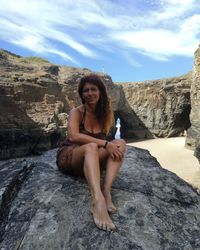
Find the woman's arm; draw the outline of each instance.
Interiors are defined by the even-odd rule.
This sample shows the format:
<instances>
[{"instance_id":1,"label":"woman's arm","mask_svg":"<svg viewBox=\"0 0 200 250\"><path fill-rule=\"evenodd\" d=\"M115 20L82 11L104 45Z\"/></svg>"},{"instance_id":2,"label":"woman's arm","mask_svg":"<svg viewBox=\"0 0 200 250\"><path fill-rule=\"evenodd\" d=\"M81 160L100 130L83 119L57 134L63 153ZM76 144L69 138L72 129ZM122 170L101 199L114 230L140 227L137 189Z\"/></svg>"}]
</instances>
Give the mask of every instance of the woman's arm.
<instances>
[{"instance_id":1,"label":"woman's arm","mask_svg":"<svg viewBox=\"0 0 200 250\"><path fill-rule=\"evenodd\" d=\"M83 145L92 142L96 143L98 146L99 147L104 147L108 152L111 157L116 160L121 160L123 157L123 153L117 144L110 142L105 141L107 140L98 139L91 136L80 133L79 129L81 120L82 120L82 116L81 112L79 108L76 108L70 111L68 122L68 136L70 140L71 141L80 145Z\"/></svg>"},{"instance_id":2,"label":"woman's arm","mask_svg":"<svg viewBox=\"0 0 200 250\"><path fill-rule=\"evenodd\" d=\"M92 142L96 143L99 147L103 147L104 146L106 141L104 140L98 139L91 136L80 133L79 129L82 116L81 112L79 108L74 108L76 109L72 109L69 115L68 124L68 136L70 140L71 141L73 142L81 145L86 144Z\"/></svg>"}]
</instances>

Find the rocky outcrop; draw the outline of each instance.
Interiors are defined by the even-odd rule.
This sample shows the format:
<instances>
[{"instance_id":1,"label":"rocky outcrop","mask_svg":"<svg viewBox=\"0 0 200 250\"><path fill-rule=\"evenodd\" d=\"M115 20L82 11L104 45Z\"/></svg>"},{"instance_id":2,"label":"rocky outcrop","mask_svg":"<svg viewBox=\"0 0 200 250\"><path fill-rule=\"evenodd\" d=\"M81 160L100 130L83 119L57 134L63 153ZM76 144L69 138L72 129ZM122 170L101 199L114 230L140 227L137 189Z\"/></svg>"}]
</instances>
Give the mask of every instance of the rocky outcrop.
<instances>
[{"instance_id":1,"label":"rocky outcrop","mask_svg":"<svg viewBox=\"0 0 200 250\"><path fill-rule=\"evenodd\" d=\"M56 145L62 134L65 134L65 129L67 118L66 110L68 105L65 100L65 96L60 95L61 91L61 87L57 84L58 70L59 70L57 66L44 62L33 62L19 56L1 50L0 57L0 106L1 114L0 131L0 157L1 159L24 155L40 150L44 150Z\"/></svg>"},{"instance_id":2,"label":"rocky outcrop","mask_svg":"<svg viewBox=\"0 0 200 250\"><path fill-rule=\"evenodd\" d=\"M157 161L145 150L129 147L121 171L113 187L113 198L119 210L111 217L118 228L113 234L98 230L95 226L90 211L90 195L87 184L84 179L64 175L58 172L55 162L55 150L48 151L39 157L5 161L0 163L0 249L7 249L11 250L18 249L35 249L39 250L48 249L120 249L139 249L143 250L156 249L200 249L200 196L192 187L172 173L160 167Z\"/></svg>"},{"instance_id":3,"label":"rocky outcrop","mask_svg":"<svg viewBox=\"0 0 200 250\"><path fill-rule=\"evenodd\" d=\"M121 138L133 140L134 139L153 138L153 136L151 133L145 125L139 118L136 113L130 105L126 98L126 95L121 85L115 83L113 89L113 90L109 91L110 96L113 103L114 112L115 116L115 120L120 119L120 134Z\"/></svg>"},{"instance_id":4,"label":"rocky outcrop","mask_svg":"<svg viewBox=\"0 0 200 250\"><path fill-rule=\"evenodd\" d=\"M163 79L159 80L151 81L147 81L139 83L120 83L125 95L125 99L126 99L131 109L135 112L137 116L140 120L144 127L146 127L149 132L149 134L155 137L169 137L178 136L190 127L190 122L189 117L191 106L190 101L191 71L188 74L180 77ZM129 138L129 129L126 132L126 137ZM148 135L144 135L144 139L145 137L149 138Z\"/></svg>"},{"instance_id":5,"label":"rocky outcrop","mask_svg":"<svg viewBox=\"0 0 200 250\"><path fill-rule=\"evenodd\" d=\"M186 146L194 150L195 150L195 155L199 160L200 162L200 83L200 49L199 47L195 53L195 59L194 63L192 83L191 90L191 111L190 116L191 126L187 133L186 144Z\"/></svg>"},{"instance_id":6,"label":"rocky outcrop","mask_svg":"<svg viewBox=\"0 0 200 250\"><path fill-rule=\"evenodd\" d=\"M37 123L36 123L27 115L25 110L14 102L12 98L1 93L0 94L0 115L1 113L0 120L0 159L22 156L20 155L26 155L28 151L30 153L34 151L35 145L39 147L38 143L40 139L45 140L44 134L42 132Z\"/></svg>"},{"instance_id":7,"label":"rocky outcrop","mask_svg":"<svg viewBox=\"0 0 200 250\"><path fill-rule=\"evenodd\" d=\"M77 86L81 77L92 72L87 69L81 69L54 65L41 60L33 60L21 57L5 51L1 50L0 55L0 110L3 115L0 119L0 159L4 159L28 154L38 152L55 147L63 140L66 135L67 121L69 110L80 103L77 93ZM120 87L115 87L109 75L100 74L106 83L110 95L113 101L113 106L115 114L119 114L125 122L128 116L130 121L125 125L135 128L135 132L146 129L140 125L139 120L133 110L126 105L126 101Z\"/></svg>"},{"instance_id":8,"label":"rocky outcrop","mask_svg":"<svg viewBox=\"0 0 200 250\"><path fill-rule=\"evenodd\" d=\"M89 70L63 66L57 66L42 60L33 60L30 58L24 58L2 50L0 50L0 110L3 115L0 119L0 159L3 159L35 153L55 147L63 140L66 135L67 121L69 110L80 103L77 93L77 86L81 77L92 72ZM98 73L105 81L111 99L116 120L119 118L121 122L121 137L127 139L142 139L149 138L178 136L190 127L189 115L191 107L190 100L191 72L181 77L157 80L158 81L148 81L141 83L128 83L114 84L110 76L100 73ZM116 130L114 127L110 135L112 139Z\"/></svg>"},{"instance_id":9,"label":"rocky outcrop","mask_svg":"<svg viewBox=\"0 0 200 250\"><path fill-rule=\"evenodd\" d=\"M72 76L78 70L71 68L65 70L55 65L45 62L41 60L37 61L24 58L5 51L0 51L0 108L1 114L5 114L0 118L0 158L2 159L20 156L56 147L61 140L66 136L67 119L69 110L73 107L73 101L70 97L73 91L70 87L70 82L67 86L65 77L69 70ZM84 72L88 72L88 70L80 70L80 75ZM73 92L74 99L76 98Z\"/></svg>"}]
</instances>

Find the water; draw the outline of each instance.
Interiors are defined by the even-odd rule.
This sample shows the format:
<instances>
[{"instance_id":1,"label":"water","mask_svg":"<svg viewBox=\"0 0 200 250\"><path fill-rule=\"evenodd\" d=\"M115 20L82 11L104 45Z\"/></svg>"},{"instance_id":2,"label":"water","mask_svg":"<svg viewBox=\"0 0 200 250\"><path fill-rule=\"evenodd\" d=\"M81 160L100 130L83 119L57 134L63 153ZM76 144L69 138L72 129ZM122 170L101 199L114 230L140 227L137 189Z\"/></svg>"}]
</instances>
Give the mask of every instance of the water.
<instances>
[{"instance_id":1,"label":"water","mask_svg":"<svg viewBox=\"0 0 200 250\"><path fill-rule=\"evenodd\" d=\"M117 125L116 123L117 130L115 135L115 139L120 139L120 131L121 123L120 125L120 120L118 117L117 121Z\"/></svg>"}]
</instances>

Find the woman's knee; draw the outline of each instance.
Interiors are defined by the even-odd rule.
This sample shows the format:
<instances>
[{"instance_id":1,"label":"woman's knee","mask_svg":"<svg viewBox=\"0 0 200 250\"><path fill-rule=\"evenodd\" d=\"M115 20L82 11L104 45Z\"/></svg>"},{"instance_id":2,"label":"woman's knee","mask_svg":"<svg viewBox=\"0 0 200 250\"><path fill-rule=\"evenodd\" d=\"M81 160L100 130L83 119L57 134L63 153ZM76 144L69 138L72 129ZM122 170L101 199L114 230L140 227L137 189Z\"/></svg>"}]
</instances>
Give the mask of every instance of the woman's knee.
<instances>
[{"instance_id":1,"label":"woman's knee","mask_svg":"<svg viewBox=\"0 0 200 250\"><path fill-rule=\"evenodd\" d=\"M124 151L126 147L126 143L124 139L116 139L112 141L114 143L123 148Z\"/></svg>"},{"instance_id":2,"label":"woman's knee","mask_svg":"<svg viewBox=\"0 0 200 250\"><path fill-rule=\"evenodd\" d=\"M98 152L98 145L96 143L92 142L91 142L87 144L85 144L85 152L88 153L93 153Z\"/></svg>"}]
</instances>

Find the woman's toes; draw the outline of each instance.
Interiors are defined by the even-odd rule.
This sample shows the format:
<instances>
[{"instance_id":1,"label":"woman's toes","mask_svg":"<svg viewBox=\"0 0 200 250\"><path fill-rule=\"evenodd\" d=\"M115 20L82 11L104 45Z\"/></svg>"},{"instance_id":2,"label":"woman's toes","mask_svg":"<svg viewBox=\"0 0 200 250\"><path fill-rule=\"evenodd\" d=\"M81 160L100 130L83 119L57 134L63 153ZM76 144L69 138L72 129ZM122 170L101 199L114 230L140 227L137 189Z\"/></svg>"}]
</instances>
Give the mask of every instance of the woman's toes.
<instances>
[{"instance_id":1,"label":"woman's toes","mask_svg":"<svg viewBox=\"0 0 200 250\"><path fill-rule=\"evenodd\" d=\"M116 207L109 207L108 210L109 213L115 213L117 211Z\"/></svg>"},{"instance_id":2,"label":"woman's toes","mask_svg":"<svg viewBox=\"0 0 200 250\"><path fill-rule=\"evenodd\" d=\"M102 229L106 231L107 229L107 224L105 223L103 223Z\"/></svg>"},{"instance_id":3,"label":"woman's toes","mask_svg":"<svg viewBox=\"0 0 200 250\"><path fill-rule=\"evenodd\" d=\"M94 221L96 225L100 230L101 228L101 224L99 220L95 219L94 220Z\"/></svg>"},{"instance_id":4,"label":"woman's toes","mask_svg":"<svg viewBox=\"0 0 200 250\"><path fill-rule=\"evenodd\" d=\"M110 226L111 231L112 231L116 230L116 226L112 223Z\"/></svg>"},{"instance_id":5,"label":"woman's toes","mask_svg":"<svg viewBox=\"0 0 200 250\"><path fill-rule=\"evenodd\" d=\"M98 229L103 229L103 223L100 222L98 227L100 228Z\"/></svg>"}]
</instances>

